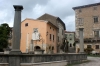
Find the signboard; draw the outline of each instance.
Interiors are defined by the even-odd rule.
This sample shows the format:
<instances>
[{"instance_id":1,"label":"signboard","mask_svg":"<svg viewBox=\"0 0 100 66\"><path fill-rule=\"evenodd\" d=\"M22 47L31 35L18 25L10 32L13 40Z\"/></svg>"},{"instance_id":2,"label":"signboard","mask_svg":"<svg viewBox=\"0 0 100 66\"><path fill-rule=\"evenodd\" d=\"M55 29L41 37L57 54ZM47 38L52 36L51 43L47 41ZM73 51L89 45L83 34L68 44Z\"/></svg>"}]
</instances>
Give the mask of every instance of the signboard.
<instances>
[{"instance_id":1,"label":"signboard","mask_svg":"<svg viewBox=\"0 0 100 66\"><path fill-rule=\"evenodd\" d=\"M38 28L34 28L33 31L32 36L32 40L40 40L40 33L38 32Z\"/></svg>"}]
</instances>

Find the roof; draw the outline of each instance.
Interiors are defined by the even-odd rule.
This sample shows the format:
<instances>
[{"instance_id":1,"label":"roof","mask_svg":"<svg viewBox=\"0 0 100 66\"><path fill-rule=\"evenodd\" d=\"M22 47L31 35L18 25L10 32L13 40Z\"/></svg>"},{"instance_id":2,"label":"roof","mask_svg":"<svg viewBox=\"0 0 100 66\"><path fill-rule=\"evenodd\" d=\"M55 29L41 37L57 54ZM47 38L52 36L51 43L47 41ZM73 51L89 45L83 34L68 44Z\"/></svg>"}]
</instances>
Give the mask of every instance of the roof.
<instances>
[{"instance_id":1,"label":"roof","mask_svg":"<svg viewBox=\"0 0 100 66\"><path fill-rule=\"evenodd\" d=\"M76 9L89 7L91 6L95 6L100 5L100 1L99 3L90 4L81 6L73 7L74 11Z\"/></svg>"},{"instance_id":2,"label":"roof","mask_svg":"<svg viewBox=\"0 0 100 66\"><path fill-rule=\"evenodd\" d=\"M49 22L45 20L40 20L29 18L25 18L27 19L24 19L21 23L25 21L26 20L31 20L38 21L45 22Z\"/></svg>"},{"instance_id":3,"label":"roof","mask_svg":"<svg viewBox=\"0 0 100 66\"><path fill-rule=\"evenodd\" d=\"M38 18L36 19L41 20L45 20L50 22L57 27L58 27L57 20L59 20L64 27L65 31L66 29L66 27L63 21L58 17L45 13L46 14L44 14Z\"/></svg>"},{"instance_id":4,"label":"roof","mask_svg":"<svg viewBox=\"0 0 100 66\"><path fill-rule=\"evenodd\" d=\"M57 27L50 22L46 20L41 20L29 18L26 18L26 19L21 22L21 23L25 21L26 20L30 20L37 21L44 22L48 23L57 28L59 27Z\"/></svg>"}]
</instances>

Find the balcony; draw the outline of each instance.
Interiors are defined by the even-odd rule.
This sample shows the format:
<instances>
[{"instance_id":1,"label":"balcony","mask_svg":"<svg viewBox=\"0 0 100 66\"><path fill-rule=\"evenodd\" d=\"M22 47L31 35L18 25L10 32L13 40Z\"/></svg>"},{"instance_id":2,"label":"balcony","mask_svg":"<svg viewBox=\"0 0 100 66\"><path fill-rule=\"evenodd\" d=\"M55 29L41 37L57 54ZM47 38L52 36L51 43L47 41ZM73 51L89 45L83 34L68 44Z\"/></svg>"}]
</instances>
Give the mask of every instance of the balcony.
<instances>
[{"instance_id":1,"label":"balcony","mask_svg":"<svg viewBox=\"0 0 100 66\"><path fill-rule=\"evenodd\" d=\"M100 42L100 37L96 38L84 38L84 43L93 43ZM75 43L79 43L79 39L77 37L75 41L77 42Z\"/></svg>"}]
</instances>

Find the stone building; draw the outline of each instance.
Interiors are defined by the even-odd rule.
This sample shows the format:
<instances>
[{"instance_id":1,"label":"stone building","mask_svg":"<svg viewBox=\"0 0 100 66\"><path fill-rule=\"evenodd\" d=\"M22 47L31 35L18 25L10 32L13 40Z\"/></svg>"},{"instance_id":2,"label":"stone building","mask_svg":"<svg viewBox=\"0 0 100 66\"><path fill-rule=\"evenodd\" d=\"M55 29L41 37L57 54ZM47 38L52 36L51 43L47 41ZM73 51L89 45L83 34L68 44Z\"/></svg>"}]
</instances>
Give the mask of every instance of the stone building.
<instances>
[{"instance_id":1,"label":"stone building","mask_svg":"<svg viewBox=\"0 0 100 66\"><path fill-rule=\"evenodd\" d=\"M65 38L67 39L68 43L68 52L75 52L75 32L67 31L65 31Z\"/></svg>"},{"instance_id":2,"label":"stone building","mask_svg":"<svg viewBox=\"0 0 100 66\"><path fill-rule=\"evenodd\" d=\"M79 37L79 29L80 27L84 28L83 34L84 38L84 48L90 47L94 49L95 51L100 52L100 3L93 3L95 4L91 4L75 7L73 7L73 8L75 12L75 24L76 30L75 31L77 40ZM79 48L79 44L77 44L76 48Z\"/></svg>"},{"instance_id":3,"label":"stone building","mask_svg":"<svg viewBox=\"0 0 100 66\"><path fill-rule=\"evenodd\" d=\"M58 27L57 38L57 52L60 52L60 48L63 43L64 37L64 32L66 29L66 27L64 23L59 17L53 16L49 14L45 13L45 14L41 16L38 18L36 19L41 20L46 20L52 22L52 24L53 24Z\"/></svg>"}]
</instances>

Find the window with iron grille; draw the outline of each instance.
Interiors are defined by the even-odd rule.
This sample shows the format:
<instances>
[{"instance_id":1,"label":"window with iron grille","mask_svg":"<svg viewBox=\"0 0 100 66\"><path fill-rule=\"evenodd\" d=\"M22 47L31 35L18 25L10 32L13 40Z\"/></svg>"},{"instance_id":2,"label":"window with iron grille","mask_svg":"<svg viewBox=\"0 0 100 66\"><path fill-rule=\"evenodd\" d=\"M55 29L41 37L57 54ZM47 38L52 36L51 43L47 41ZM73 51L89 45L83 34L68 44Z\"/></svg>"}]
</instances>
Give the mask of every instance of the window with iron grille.
<instances>
[{"instance_id":1,"label":"window with iron grille","mask_svg":"<svg viewBox=\"0 0 100 66\"><path fill-rule=\"evenodd\" d=\"M54 40L54 34L53 36L53 42Z\"/></svg>"},{"instance_id":2,"label":"window with iron grille","mask_svg":"<svg viewBox=\"0 0 100 66\"><path fill-rule=\"evenodd\" d=\"M94 23L98 23L98 16L94 16L93 19L94 19Z\"/></svg>"},{"instance_id":3,"label":"window with iron grille","mask_svg":"<svg viewBox=\"0 0 100 66\"><path fill-rule=\"evenodd\" d=\"M83 25L83 18L78 18L78 25Z\"/></svg>"},{"instance_id":4,"label":"window with iron grille","mask_svg":"<svg viewBox=\"0 0 100 66\"><path fill-rule=\"evenodd\" d=\"M99 38L99 31L94 31L94 36L95 38Z\"/></svg>"},{"instance_id":5,"label":"window with iron grille","mask_svg":"<svg viewBox=\"0 0 100 66\"><path fill-rule=\"evenodd\" d=\"M92 48L91 45L87 45L87 48Z\"/></svg>"},{"instance_id":6,"label":"window with iron grille","mask_svg":"<svg viewBox=\"0 0 100 66\"><path fill-rule=\"evenodd\" d=\"M50 35L50 41L51 39L51 33Z\"/></svg>"},{"instance_id":7,"label":"window with iron grille","mask_svg":"<svg viewBox=\"0 0 100 66\"><path fill-rule=\"evenodd\" d=\"M99 49L99 45L95 45L95 49Z\"/></svg>"},{"instance_id":8,"label":"window with iron grille","mask_svg":"<svg viewBox=\"0 0 100 66\"><path fill-rule=\"evenodd\" d=\"M93 10L97 10L97 6L95 6L94 5Z\"/></svg>"}]
</instances>

